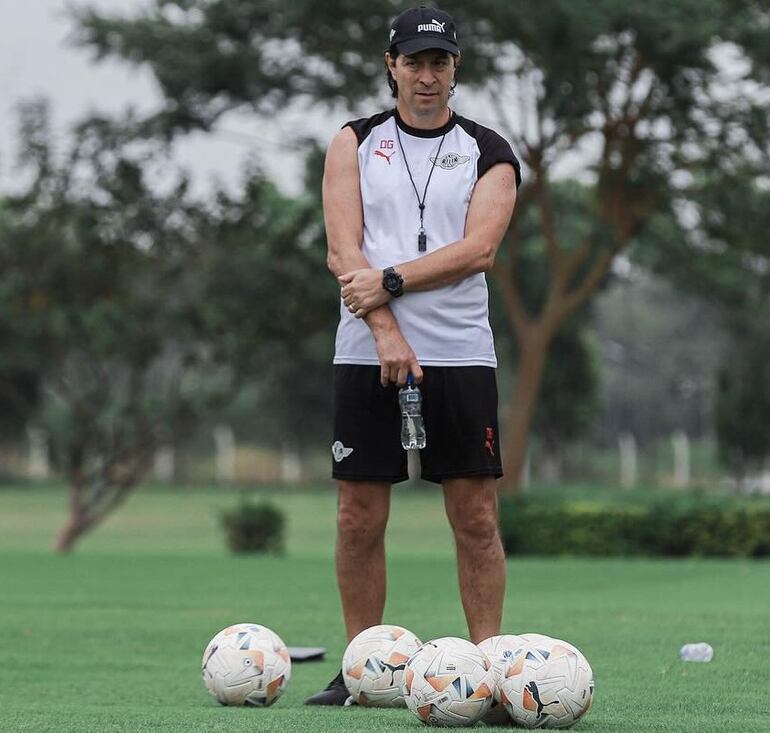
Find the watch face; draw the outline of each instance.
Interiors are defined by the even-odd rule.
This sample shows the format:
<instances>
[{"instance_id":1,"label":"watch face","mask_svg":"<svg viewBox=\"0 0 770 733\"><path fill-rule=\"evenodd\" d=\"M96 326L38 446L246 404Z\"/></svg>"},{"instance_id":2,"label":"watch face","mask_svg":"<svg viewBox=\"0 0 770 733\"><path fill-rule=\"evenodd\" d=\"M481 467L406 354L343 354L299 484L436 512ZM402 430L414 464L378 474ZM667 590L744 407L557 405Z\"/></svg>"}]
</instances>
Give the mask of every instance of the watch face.
<instances>
[{"instance_id":1,"label":"watch face","mask_svg":"<svg viewBox=\"0 0 770 733\"><path fill-rule=\"evenodd\" d=\"M385 275L384 281L384 285L387 290L393 290L398 289L400 277L395 273L389 273Z\"/></svg>"}]
</instances>

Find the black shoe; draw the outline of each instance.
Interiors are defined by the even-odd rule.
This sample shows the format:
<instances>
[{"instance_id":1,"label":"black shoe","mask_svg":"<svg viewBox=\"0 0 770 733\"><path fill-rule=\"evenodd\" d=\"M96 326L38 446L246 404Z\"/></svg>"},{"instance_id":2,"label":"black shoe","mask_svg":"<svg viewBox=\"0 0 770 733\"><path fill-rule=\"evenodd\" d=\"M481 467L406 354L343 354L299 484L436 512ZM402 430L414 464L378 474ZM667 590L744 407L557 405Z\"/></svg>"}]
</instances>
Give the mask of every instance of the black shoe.
<instances>
[{"instance_id":1,"label":"black shoe","mask_svg":"<svg viewBox=\"0 0 770 733\"><path fill-rule=\"evenodd\" d=\"M346 705L350 696L343 679L342 670L338 675L327 685L325 689L313 695L305 700L305 705L318 705L341 706Z\"/></svg>"}]
</instances>

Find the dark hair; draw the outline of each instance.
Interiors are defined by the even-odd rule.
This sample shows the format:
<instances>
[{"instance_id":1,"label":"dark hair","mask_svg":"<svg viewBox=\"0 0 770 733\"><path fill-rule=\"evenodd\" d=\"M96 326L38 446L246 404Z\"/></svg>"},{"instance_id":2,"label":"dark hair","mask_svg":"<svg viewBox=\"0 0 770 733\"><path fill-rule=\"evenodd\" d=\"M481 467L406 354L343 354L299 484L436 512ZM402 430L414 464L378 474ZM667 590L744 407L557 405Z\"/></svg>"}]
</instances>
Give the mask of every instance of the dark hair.
<instances>
[{"instance_id":1,"label":"dark hair","mask_svg":"<svg viewBox=\"0 0 770 733\"><path fill-rule=\"evenodd\" d=\"M398 88L397 83L390 72L386 61L385 60L387 82L391 91L391 95L394 99L398 97ZM392 46L387 50L394 62L400 54L396 48ZM449 94L450 98L454 94L457 81L455 77L452 82ZM457 57L448 51L446 52L455 60L455 70L458 68Z\"/></svg>"}]
</instances>

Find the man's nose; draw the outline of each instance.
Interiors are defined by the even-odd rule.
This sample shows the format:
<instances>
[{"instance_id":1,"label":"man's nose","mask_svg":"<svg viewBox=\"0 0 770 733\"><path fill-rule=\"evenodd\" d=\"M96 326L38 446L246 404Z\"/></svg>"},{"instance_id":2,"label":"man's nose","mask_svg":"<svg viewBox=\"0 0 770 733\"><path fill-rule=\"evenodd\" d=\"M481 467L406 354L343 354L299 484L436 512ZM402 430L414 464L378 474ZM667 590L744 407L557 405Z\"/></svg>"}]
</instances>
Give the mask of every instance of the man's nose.
<instances>
[{"instance_id":1,"label":"man's nose","mask_svg":"<svg viewBox=\"0 0 770 733\"><path fill-rule=\"evenodd\" d=\"M418 78L419 82L427 86L432 86L435 82L435 76L432 69L427 65L420 68Z\"/></svg>"}]
</instances>

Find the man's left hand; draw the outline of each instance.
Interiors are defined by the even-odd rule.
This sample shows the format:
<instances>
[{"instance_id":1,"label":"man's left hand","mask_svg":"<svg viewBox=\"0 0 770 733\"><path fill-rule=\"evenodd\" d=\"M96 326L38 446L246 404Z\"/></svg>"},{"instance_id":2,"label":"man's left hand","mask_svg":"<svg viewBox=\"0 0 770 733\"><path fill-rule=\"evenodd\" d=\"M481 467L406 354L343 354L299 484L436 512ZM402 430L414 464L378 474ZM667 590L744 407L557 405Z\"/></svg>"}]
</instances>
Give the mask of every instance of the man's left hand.
<instances>
[{"instance_id":1,"label":"man's left hand","mask_svg":"<svg viewBox=\"0 0 770 733\"><path fill-rule=\"evenodd\" d=\"M383 274L382 270L367 268L352 271L344 274L338 278L341 286L341 298L348 311L357 318L363 318L371 311L386 303L391 299L391 295L383 288L382 283Z\"/></svg>"}]
</instances>

